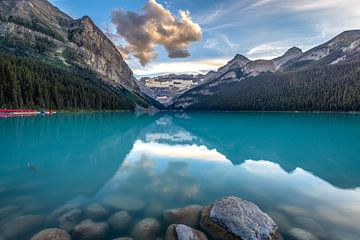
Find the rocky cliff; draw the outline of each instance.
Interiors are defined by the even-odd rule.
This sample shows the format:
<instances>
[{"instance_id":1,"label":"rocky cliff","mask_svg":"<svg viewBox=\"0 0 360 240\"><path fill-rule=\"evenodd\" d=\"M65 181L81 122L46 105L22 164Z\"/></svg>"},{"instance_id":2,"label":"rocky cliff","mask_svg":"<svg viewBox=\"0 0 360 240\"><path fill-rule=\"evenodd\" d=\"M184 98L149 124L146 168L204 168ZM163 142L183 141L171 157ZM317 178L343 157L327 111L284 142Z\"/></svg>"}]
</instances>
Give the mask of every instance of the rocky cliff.
<instances>
[{"instance_id":1,"label":"rocky cliff","mask_svg":"<svg viewBox=\"0 0 360 240\"><path fill-rule=\"evenodd\" d=\"M122 87L135 92L140 92L131 70L125 62L122 56L116 47L87 16L80 19L76 20L65 14L45 0L19 0L17 1L0 1L0 35L1 39L5 44L2 45L2 50L10 51L29 56L44 57L49 61L53 61L61 63L66 66L79 66L96 72L106 83L116 87Z\"/></svg>"}]
</instances>

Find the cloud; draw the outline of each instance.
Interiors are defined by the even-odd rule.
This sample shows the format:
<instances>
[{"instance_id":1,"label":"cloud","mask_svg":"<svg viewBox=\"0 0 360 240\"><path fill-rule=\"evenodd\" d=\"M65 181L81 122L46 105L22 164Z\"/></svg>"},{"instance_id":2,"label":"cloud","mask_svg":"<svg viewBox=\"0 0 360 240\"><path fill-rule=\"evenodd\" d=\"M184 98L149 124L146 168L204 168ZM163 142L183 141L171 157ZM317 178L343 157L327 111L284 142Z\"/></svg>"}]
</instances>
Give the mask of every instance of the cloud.
<instances>
[{"instance_id":1,"label":"cloud","mask_svg":"<svg viewBox=\"0 0 360 240\"><path fill-rule=\"evenodd\" d=\"M124 38L127 43L126 47L127 51L139 59L140 63L144 66L149 62L157 57L156 45L161 45L165 47L169 58L184 58L190 56L190 52L188 50L190 43L200 41L202 37L202 31L200 26L193 22L188 11L179 10L180 19L176 18L172 13L154 0L149 0L145 5L141 13L126 11L120 8L116 9L112 12L112 22L116 27L116 31L120 36Z\"/></svg>"},{"instance_id":2,"label":"cloud","mask_svg":"<svg viewBox=\"0 0 360 240\"><path fill-rule=\"evenodd\" d=\"M206 73L211 70L215 70L227 63L231 57L226 57L222 58L206 59L201 60L189 61L164 62L159 62L150 64L144 68L133 68L134 73L136 77L151 76L155 76L168 74L173 73L177 74L181 74L185 73L190 74Z\"/></svg>"}]
</instances>

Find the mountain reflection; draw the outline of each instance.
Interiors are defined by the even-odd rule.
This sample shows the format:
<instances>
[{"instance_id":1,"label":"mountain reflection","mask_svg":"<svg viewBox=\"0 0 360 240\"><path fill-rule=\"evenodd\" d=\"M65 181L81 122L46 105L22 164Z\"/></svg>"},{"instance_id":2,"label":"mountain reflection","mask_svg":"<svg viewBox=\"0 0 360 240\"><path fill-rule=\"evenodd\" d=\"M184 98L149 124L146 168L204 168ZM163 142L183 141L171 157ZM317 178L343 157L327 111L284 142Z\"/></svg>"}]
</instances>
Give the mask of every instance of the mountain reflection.
<instances>
[{"instance_id":1,"label":"mountain reflection","mask_svg":"<svg viewBox=\"0 0 360 240\"><path fill-rule=\"evenodd\" d=\"M226 195L236 195L248 200L255 202L278 222L283 232L291 228L298 227L305 229L324 239L345 239L360 235L360 229L354 227L354 222L359 221L360 211L360 192L355 189L344 189L338 188L301 167L297 167L291 171L287 171L278 163L267 160L245 160L238 164L216 148L210 148L204 143L209 143L208 139L215 136L209 132L209 136L196 136L183 127L175 124L174 118L169 116L163 116L143 130L117 171L98 193L97 197L102 199L112 195L126 195L145 200L148 205L160 204L161 208L180 207L189 204L208 204L217 198ZM217 141L212 141L212 147Z\"/></svg>"}]
</instances>

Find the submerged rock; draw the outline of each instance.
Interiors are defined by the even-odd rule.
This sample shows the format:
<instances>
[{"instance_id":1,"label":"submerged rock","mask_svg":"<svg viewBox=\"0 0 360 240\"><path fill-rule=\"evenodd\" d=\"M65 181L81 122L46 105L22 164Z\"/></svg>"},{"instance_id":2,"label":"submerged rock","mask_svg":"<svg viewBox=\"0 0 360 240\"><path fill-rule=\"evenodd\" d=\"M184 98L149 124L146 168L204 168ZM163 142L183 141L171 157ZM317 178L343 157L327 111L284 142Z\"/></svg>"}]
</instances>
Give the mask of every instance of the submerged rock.
<instances>
[{"instance_id":1,"label":"submerged rock","mask_svg":"<svg viewBox=\"0 0 360 240\"><path fill-rule=\"evenodd\" d=\"M65 231L63 229L51 228L49 229L47 229L43 230L32 237L31 240L72 240L71 236Z\"/></svg>"},{"instance_id":2,"label":"submerged rock","mask_svg":"<svg viewBox=\"0 0 360 240\"><path fill-rule=\"evenodd\" d=\"M111 230L118 233L126 231L128 229L132 222L132 217L125 211L120 211L115 213L108 219L108 223L110 226Z\"/></svg>"},{"instance_id":3,"label":"submerged rock","mask_svg":"<svg viewBox=\"0 0 360 240\"><path fill-rule=\"evenodd\" d=\"M318 238L312 234L311 233L299 228L291 228L287 233L287 239L292 240L318 240Z\"/></svg>"},{"instance_id":4,"label":"submerged rock","mask_svg":"<svg viewBox=\"0 0 360 240\"><path fill-rule=\"evenodd\" d=\"M165 221L168 225L173 224L184 224L188 226L196 228L199 224L201 213L203 209L203 207L199 205L191 205L183 208L173 209L164 210L163 217Z\"/></svg>"},{"instance_id":5,"label":"submerged rock","mask_svg":"<svg viewBox=\"0 0 360 240\"><path fill-rule=\"evenodd\" d=\"M59 223L59 227L69 232L73 230L76 225L81 221L82 217L82 210L78 209L73 209L66 213L61 216L58 221Z\"/></svg>"},{"instance_id":6,"label":"submerged rock","mask_svg":"<svg viewBox=\"0 0 360 240\"><path fill-rule=\"evenodd\" d=\"M141 210L145 207L145 203L141 200L133 197L125 196L114 195L110 195L103 200L103 203L111 207L112 207L116 208L120 210L133 211L137 211Z\"/></svg>"},{"instance_id":7,"label":"submerged rock","mask_svg":"<svg viewBox=\"0 0 360 240\"><path fill-rule=\"evenodd\" d=\"M194 229L188 226L181 224L175 225L177 224L174 224L169 226L166 232L166 240L206 240L208 239L204 233L200 231Z\"/></svg>"},{"instance_id":8,"label":"submerged rock","mask_svg":"<svg viewBox=\"0 0 360 240\"><path fill-rule=\"evenodd\" d=\"M93 220L100 220L105 218L109 215L109 211L103 206L102 205L97 203L94 203L87 206L84 211L85 212L85 216Z\"/></svg>"},{"instance_id":9,"label":"submerged rock","mask_svg":"<svg viewBox=\"0 0 360 240\"><path fill-rule=\"evenodd\" d=\"M30 236L40 229L43 224L44 224L45 218L44 216L40 215L27 215L23 216L17 217L11 220L0 227L0 235L6 239L8 240L17 239L15 240L27 238L30 234Z\"/></svg>"},{"instance_id":10,"label":"submerged rock","mask_svg":"<svg viewBox=\"0 0 360 240\"><path fill-rule=\"evenodd\" d=\"M1 220L10 216L16 213L19 209L18 207L14 206L6 206L8 207L4 207L0 208L0 220Z\"/></svg>"},{"instance_id":11,"label":"submerged rock","mask_svg":"<svg viewBox=\"0 0 360 240\"><path fill-rule=\"evenodd\" d=\"M152 240L156 239L160 232L161 227L159 221L155 219L151 218L146 218L137 223L133 230L133 235L134 239L139 240Z\"/></svg>"},{"instance_id":12,"label":"submerged rock","mask_svg":"<svg viewBox=\"0 0 360 240\"><path fill-rule=\"evenodd\" d=\"M59 217L68 212L74 209L80 208L80 204L76 203L68 203L63 205L62 205L57 208L50 213L47 217L47 221L49 222L53 222L57 220Z\"/></svg>"},{"instance_id":13,"label":"submerged rock","mask_svg":"<svg viewBox=\"0 0 360 240\"><path fill-rule=\"evenodd\" d=\"M94 222L90 219L87 219L76 225L73 231L73 236L75 239L82 240L101 240L106 239L107 235L108 235L109 229L108 224L103 222Z\"/></svg>"},{"instance_id":14,"label":"submerged rock","mask_svg":"<svg viewBox=\"0 0 360 240\"><path fill-rule=\"evenodd\" d=\"M236 239L249 240L273 240L281 238L278 232L278 227L272 219L268 215L263 212L253 203L246 201L234 196L226 197L217 200L210 206L203 210L201 217L201 227L217 239L230 240Z\"/></svg>"}]
</instances>

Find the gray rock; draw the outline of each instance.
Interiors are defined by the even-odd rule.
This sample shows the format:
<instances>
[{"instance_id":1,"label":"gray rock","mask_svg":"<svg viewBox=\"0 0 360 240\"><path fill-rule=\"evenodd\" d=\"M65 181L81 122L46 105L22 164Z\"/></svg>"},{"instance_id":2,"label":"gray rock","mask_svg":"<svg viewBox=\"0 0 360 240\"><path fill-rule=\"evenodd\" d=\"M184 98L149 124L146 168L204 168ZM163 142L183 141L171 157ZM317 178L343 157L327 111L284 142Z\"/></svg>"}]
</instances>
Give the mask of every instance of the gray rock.
<instances>
[{"instance_id":1,"label":"gray rock","mask_svg":"<svg viewBox=\"0 0 360 240\"><path fill-rule=\"evenodd\" d=\"M75 239L82 240L102 240L106 238L108 234L109 230L108 224L103 222L97 222L99 223L94 222L90 219L87 219L76 225L73 231L73 236Z\"/></svg>"},{"instance_id":2,"label":"gray rock","mask_svg":"<svg viewBox=\"0 0 360 240\"><path fill-rule=\"evenodd\" d=\"M18 207L14 206L6 206L8 207L4 207L0 208L0 220L1 220L8 217L9 216L15 214L19 209Z\"/></svg>"},{"instance_id":3,"label":"gray rock","mask_svg":"<svg viewBox=\"0 0 360 240\"><path fill-rule=\"evenodd\" d=\"M125 211L121 211L114 213L108 220L108 224L109 224L112 231L120 233L126 231L130 226L132 222L132 217Z\"/></svg>"},{"instance_id":4,"label":"gray rock","mask_svg":"<svg viewBox=\"0 0 360 240\"><path fill-rule=\"evenodd\" d=\"M72 240L71 236L65 231L61 229L53 228L49 228L51 229L47 229L43 230L32 237L31 240Z\"/></svg>"},{"instance_id":5,"label":"gray rock","mask_svg":"<svg viewBox=\"0 0 360 240\"><path fill-rule=\"evenodd\" d=\"M164 209L162 205L157 203L151 203L145 208L144 213L146 217L154 218L158 218L162 217L163 213L163 209Z\"/></svg>"},{"instance_id":6,"label":"gray rock","mask_svg":"<svg viewBox=\"0 0 360 240\"><path fill-rule=\"evenodd\" d=\"M100 220L105 218L109 215L109 211L103 206L102 205L97 203L94 203L89 205L84 209L85 215L86 217L91 219L94 220Z\"/></svg>"},{"instance_id":7,"label":"gray rock","mask_svg":"<svg viewBox=\"0 0 360 240\"><path fill-rule=\"evenodd\" d=\"M298 228L292 228L287 232L287 236L289 240L318 240L318 238L312 234L302 229Z\"/></svg>"},{"instance_id":8,"label":"gray rock","mask_svg":"<svg viewBox=\"0 0 360 240\"><path fill-rule=\"evenodd\" d=\"M141 200L133 197L125 196L113 195L109 195L111 196L107 196L103 201L104 204L109 206L112 207L116 208L120 210L133 211L138 211L144 209L145 205L145 203Z\"/></svg>"},{"instance_id":9,"label":"gray rock","mask_svg":"<svg viewBox=\"0 0 360 240\"><path fill-rule=\"evenodd\" d=\"M216 238L225 240L233 240L237 239L250 240L272 240L279 239L278 227L272 219L268 215L263 212L253 203L246 201L234 196L226 197L217 200L209 207L203 210L201 218L201 225L203 229Z\"/></svg>"},{"instance_id":10,"label":"gray rock","mask_svg":"<svg viewBox=\"0 0 360 240\"><path fill-rule=\"evenodd\" d=\"M39 230L44 223L45 219L45 217L41 215L25 215L23 216L17 217L11 220L0 227L0 235L4 237L5 239L9 240L16 239L16 240L25 238L29 237Z\"/></svg>"},{"instance_id":11,"label":"gray rock","mask_svg":"<svg viewBox=\"0 0 360 240\"><path fill-rule=\"evenodd\" d=\"M183 224L191 227L196 228L199 226L200 218L203 207L198 205L191 205L183 208L173 209L164 210L163 217L167 225L174 224Z\"/></svg>"},{"instance_id":12,"label":"gray rock","mask_svg":"<svg viewBox=\"0 0 360 240\"><path fill-rule=\"evenodd\" d=\"M137 223L133 230L133 235L134 239L139 240L153 240L157 238L160 232L160 228L161 228L159 221L155 219L150 218L146 218Z\"/></svg>"},{"instance_id":13,"label":"gray rock","mask_svg":"<svg viewBox=\"0 0 360 240\"><path fill-rule=\"evenodd\" d=\"M80 208L80 204L76 203L69 203L62 205L57 208L50 213L47 217L47 221L49 222L53 222L57 220L59 217L73 209Z\"/></svg>"},{"instance_id":14,"label":"gray rock","mask_svg":"<svg viewBox=\"0 0 360 240\"><path fill-rule=\"evenodd\" d=\"M77 224L81 221L82 217L82 210L78 209L73 209L66 213L61 216L58 221L59 223L59 227L69 232L71 232Z\"/></svg>"},{"instance_id":15,"label":"gray rock","mask_svg":"<svg viewBox=\"0 0 360 240\"><path fill-rule=\"evenodd\" d=\"M168 227L166 234L166 240L208 240L208 239L204 233L200 231L194 229L188 226L181 224L175 225L177 224L173 224Z\"/></svg>"}]
</instances>

